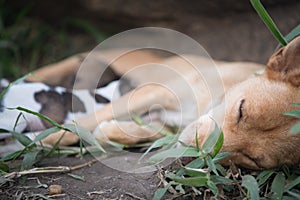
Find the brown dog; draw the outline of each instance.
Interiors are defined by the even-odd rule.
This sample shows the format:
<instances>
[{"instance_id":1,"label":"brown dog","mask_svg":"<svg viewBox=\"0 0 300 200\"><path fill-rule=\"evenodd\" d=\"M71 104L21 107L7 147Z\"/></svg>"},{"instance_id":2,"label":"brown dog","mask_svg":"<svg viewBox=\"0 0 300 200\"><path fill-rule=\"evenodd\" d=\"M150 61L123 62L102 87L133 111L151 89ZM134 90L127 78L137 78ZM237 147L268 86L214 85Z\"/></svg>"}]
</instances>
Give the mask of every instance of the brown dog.
<instances>
[{"instance_id":1,"label":"brown dog","mask_svg":"<svg viewBox=\"0 0 300 200\"><path fill-rule=\"evenodd\" d=\"M290 135L288 130L300 120L283 114L285 112L292 111L296 109L293 103L300 103L300 93L299 89L300 83L300 36L292 41L289 45L280 49L270 58L264 75L251 78L235 86L227 92L223 101L220 105L214 108L207 114L202 116L195 122L183 131L181 138L182 141L195 144L195 132L200 133L198 139L201 144L211 131L215 120L222 129L224 133L224 144L222 150L232 152L231 156L223 163L230 161L248 168L257 169L270 168L285 164L289 165L298 164L300 160L300 152L299 148L300 142L300 138L298 134ZM225 111L219 110L225 108Z\"/></svg>"},{"instance_id":2,"label":"brown dog","mask_svg":"<svg viewBox=\"0 0 300 200\"><path fill-rule=\"evenodd\" d=\"M141 65L149 64L148 68L137 70L127 76L129 87L135 89L115 100L94 113L76 121L76 124L83 126L94 132L95 137L101 142L107 139L126 144L132 144L148 141L162 136L156 132L143 126L139 126L129 120L131 113L143 114L148 112L159 115L154 120L153 125L163 128L174 125L187 126L183 131L180 140L186 143L195 144L195 132L199 133L200 145L211 131L215 120L222 129L225 137L223 151L232 151L231 155L224 163L229 160L248 168L258 169L274 167L283 164L294 164L299 163L300 159L298 147L300 143L300 137L296 135L289 135L289 129L300 120L284 115L284 112L291 111L296 109L292 103L300 102L299 86L300 82L300 38L297 38L287 46L282 48L272 56L263 75L247 79L251 74L264 67L254 63L238 62L232 63L216 62L217 68L213 67L214 63L207 59L200 57L187 55L163 59L148 52L138 51L125 54L110 64L111 69L121 76ZM54 75L59 82L64 76L77 71L81 62L76 56L68 60L42 69L35 73L49 81ZM61 145L68 145L78 141L78 136L67 132L61 141ZM44 142L54 144L64 132L60 132L47 137ZM106 61L115 56L115 51L95 56ZM223 99L222 103L212 105L213 107L207 114L200 116L208 108L211 101ZM153 113L151 109L154 104L159 104L160 108L155 108ZM158 112L161 108L165 109L164 113ZM68 67L61 68L62 64ZM166 69L160 66L169 66Z\"/></svg>"}]
</instances>

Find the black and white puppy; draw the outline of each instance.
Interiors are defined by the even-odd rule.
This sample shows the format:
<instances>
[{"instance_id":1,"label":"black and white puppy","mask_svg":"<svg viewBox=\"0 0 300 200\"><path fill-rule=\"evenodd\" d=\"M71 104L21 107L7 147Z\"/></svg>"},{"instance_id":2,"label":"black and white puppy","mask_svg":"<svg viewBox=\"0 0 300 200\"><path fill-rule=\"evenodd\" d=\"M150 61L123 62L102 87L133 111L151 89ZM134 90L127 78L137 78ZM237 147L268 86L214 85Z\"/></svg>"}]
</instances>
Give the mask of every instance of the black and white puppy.
<instances>
[{"instance_id":1,"label":"black and white puppy","mask_svg":"<svg viewBox=\"0 0 300 200\"><path fill-rule=\"evenodd\" d=\"M13 108L22 107L32 111L40 113L48 117L61 124L71 122L76 119L78 119L99 109L112 100L120 96L119 89L119 81L117 80L110 83L104 87L93 90L71 90L61 87L54 87L41 83L22 83L11 86L0 101L0 128L9 131L15 131L20 133L25 132L34 132L43 130L52 126L52 125L36 116L26 112L22 112ZM9 84L3 79L0 82L2 90ZM8 136L7 134L0 134L0 139Z\"/></svg>"}]
</instances>

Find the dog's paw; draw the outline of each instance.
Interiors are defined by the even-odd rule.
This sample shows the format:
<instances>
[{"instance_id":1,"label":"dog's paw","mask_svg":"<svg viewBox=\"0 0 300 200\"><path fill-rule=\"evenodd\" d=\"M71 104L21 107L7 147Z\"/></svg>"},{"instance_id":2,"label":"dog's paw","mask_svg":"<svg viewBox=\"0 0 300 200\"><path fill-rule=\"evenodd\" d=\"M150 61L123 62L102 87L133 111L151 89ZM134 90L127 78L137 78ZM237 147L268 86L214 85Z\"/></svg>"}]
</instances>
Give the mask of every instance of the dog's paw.
<instances>
[{"instance_id":1,"label":"dog's paw","mask_svg":"<svg viewBox=\"0 0 300 200\"><path fill-rule=\"evenodd\" d=\"M120 121L112 120L110 121L105 121L100 123L93 133L93 134L100 144L103 144L108 141L111 141L127 145L133 145L142 142L152 141L162 136L156 131L148 128L148 127L139 125L134 122L130 121Z\"/></svg>"},{"instance_id":2,"label":"dog's paw","mask_svg":"<svg viewBox=\"0 0 300 200\"><path fill-rule=\"evenodd\" d=\"M116 136L120 134L120 129L118 128L117 121L115 120L112 120L108 121L102 121L96 128L93 132L93 135L101 145L103 145L107 144L108 141L112 141L121 142L119 141L115 141L119 139Z\"/></svg>"},{"instance_id":3,"label":"dog's paw","mask_svg":"<svg viewBox=\"0 0 300 200\"><path fill-rule=\"evenodd\" d=\"M198 140L198 143L201 145L212 131L213 131L215 121L210 117L210 115L203 115L198 119L185 128L182 132L178 140L185 144L195 146L196 144L196 140ZM179 144L178 147L183 146ZM199 138L196 138L196 134L197 136Z\"/></svg>"}]
</instances>

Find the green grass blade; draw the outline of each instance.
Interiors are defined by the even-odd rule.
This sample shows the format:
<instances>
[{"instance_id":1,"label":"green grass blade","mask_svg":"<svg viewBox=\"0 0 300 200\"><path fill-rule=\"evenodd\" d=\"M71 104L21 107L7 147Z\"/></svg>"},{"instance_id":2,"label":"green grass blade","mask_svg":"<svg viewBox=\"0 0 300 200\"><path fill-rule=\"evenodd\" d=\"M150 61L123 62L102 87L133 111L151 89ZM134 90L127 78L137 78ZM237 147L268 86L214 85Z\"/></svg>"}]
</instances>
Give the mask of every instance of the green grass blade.
<instances>
[{"instance_id":1,"label":"green grass blade","mask_svg":"<svg viewBox=\"0 0 300 200\"><path fill-rule=\"evenodd\" d=\"M290 131L290 134L295 134L300 132L300 123L299 123L295 125L290 129L289 133Z\"/></svg>"},{"instance_id":2,"label":"green grass blade","mask_svg":"<svg viewBox=\"0 0 300 200\"><path fill-rule=\"evenodd\" d=\"M27 145L27 147L35 144L32 143L32 140L25 135L20 133L14 132L10 132L22 145L26 147Z\"/></svg>"},{"instance_id":3,"label":"green grass blade","mask_svg":"<svg viewBox=\"0 0 300 200\"><path fill-rule=\"evenodd\" d=\"M22 107L19 107L15 108L8 108L11 109L17 109L17 110L26 112L30 114L32 114L39 117L39 118L48 122L52 124L56 128L49 129L38 135L32 143L34 143L40 141L49 135L60 130L60 129L72 132L76 134L86 141L87 142L95 146L100 150L103 152L105 152L105 151L95 138L94 138L89 130L79 126L72 124L68 124L63 126L59 124L53 120L48 117L37 112L32 111L28 109Z\"/></svg>"},{"instance_id":4,"label":"green grass blade","mask_svg":"<svg viewBox=\"0 0 300 200\"><path fill-rule=\"evenodd\" d=\"M300 199L300 195L299 191L294 192L292 191L290 191L286 192L290 195L287 199L286 196L284 196L285 198L282 199L287 200L285 199L289 200L299 200Z\"/></svg>"},{"instance_id":5,"label":"green grass blade","mask_svg":"<svg viewBox=\"0 0 300 200\"><path fill-rule=\"evenodd\" d=\"M246 175L242 177L242 186L246 188L248 191L250 195L250 199L253 200L259 200L259 189L258 184L254 177L250 175Z\"/></svg>"},{"instance_id":6,"label":"green grass blade","mask_svg":"<svg viewBox=\"0 0 300 200\"><path fill-rule=\"evenodd\" d=\"M105 152L106 152L103 147L99 144L97 140L88 129L85 128L74 124L67 124L63 126L66 127L64 128L76 134L82 139L87 142L91 145L92 145L98 148L100 151Z\"/></svg>"},{"instance_id":7,"label":"green grass blade","mask_svg":"<svg viewBox=\"0 0 300 200\"><path fill-rule=\"evenodd\" d=\"M193 177L200 176L204 176L208 173L210 172L208 170L198 169L186 167L183 168L185 169L182 169L184 173L176 173L177 176L184 175L182 174L187 175Z\"/></svg>"},{"instance_id":8,"label":"green grass blade","mask_svg":"<svg viewBox=\"0 0 300 200\"><path fill-rule=\"evenodd\" d=\"M8 167L7 163L0 161L0 170L4 172L9 172L9 165Z\"/></svg>"},{"instance_id":9,"label":"green grass blade","mask_svg":"<svg viewBox=\"0 0 300 200\"><path fill-rule=\"evenodd\" d=\"M210 178L210 180L214 182L216 184L229 184L233 182L231 179L225 177L214 175L213 174Z\"/></svg>"},{"instance_id":10,"label":"green grass blade","mask_svg":"<svg viewBox=\"0 0 300 200\"><path fill-rule=\"evenodd\" d=\"M139 125L146 125L146 124L141 117L141 116L134 113L130 113L132 114L130 115L134 122L138 124Z\"/></svg>"},{"instance_id":11,"label":"green grass blade","mask_svg":"<svg viewBox=\"0 0 300 200\"><path fill-rule=\"evenodd\" d=\"M6 129L0 128L0 134L9 133L10 133L10 131Z\"/></svg>"},{"instance_id":12,"label":"green grass blade","mask_svg":"<svg viewBox=\"0 0 300 200\"><path fill-rule=\"evenodd\" d=\"M24 113L20 112L17 117L16 119L13 127L13 131L15 132L17 126L21 117L24 115L22 114Z\"/></svg>"},{"instance_id":13,"label":"green grass blade","mask_svg":"<svg viewBox=\"0 0 300 200\"><path fill-rule=\"evenodd\" d=\"M64 127L48 117L37 112L32 111L28 109L21 107L18 107L14 108L7 108L10 109L15 109L21 111L23 111L27 113L32 114L39 117L41 119L46 121L50 123L54 126L55 126L61 129L65 129Z\"/></svg>"},{"instance_id":14,"label":"green grass blade","mask_svg":"<svg viewBox=\"0 0 300 200\"><path fill-rule=\"evenodd\" d=\"M275 177L272 183L271 190L273 194L272 197L272 199L282 199L282 197L284 192L285 180L286 182L285 175L281 172L279 172Z\"/></svg>"},{"instance_id":15,"label":"green grass blade","mask_svg":"<svg viewBox=\"0 0 300 200\"><path fill-rule=\"evenodd\" d=\"M267 27L273 35L278 41L282 46L286 46L287 45L287 41L286 40L282 35L274 22L265 9L261 3L260 0L250 0L251 3L254 8L263 22L264 22Z\"/></svg>"},{"instance_id":16,"label":"green grass blade","mask_svg":"<svg viewBox=\"0 0 300 200\"><path fill-rule=\"evenodd\" d=\"M172 148L160 152L154 155L149 158L149 161L153 162L157 162L162 161L168 158L177 158L175 159L182 157L196 157L200 156L200 153L193 148Z\"/></svg>"},{"instance_id":17,"label":"green grass blade","mask_svg":"<svg viewBox=\"0 0 300 200\"><path fill-rule=\"evenodd\" d=\"M221 173L221 175L225 177L227 174L227 172L225 168L220 164L216 164L217 171L220 173Z\"/></svg>"},{"instance_id":18,"label":"green grass blade","mask_svg":"<svg viewBox=\"0 0 300 200\"><path fill-rule=\"evenodd\" d=\"M205 159L206 163L210 170L212 170L217 176L218 174L217 169L215 164L212 159L210 155L208 155Z\"/></svg>"},{"instance_id":19,"label":"green grass blade","mask_svg":"<svg viewBox=\"0 0 300 200\"><path fill-rule=\"evenodd\" d=\"M198 137L198 132L196 131L195 139L196 145L196 150L199 151L200 151L200 149Z\"/></svg>"},{"instance_id":20,"label":"green grass blade","mask_svg":"<svg viewBox=\"0 0 300 200\"><path fill-rule=\"evenodd\" d=\"M33 74L30 73L18 79L11 83L5 88L3 90L0 94L0 100L3 99L4 96L7 92L11 86L18 84L26 79Z\"/></svg>"},{"instance_id":21,"label":"green grass blade","mask_svg":"<svg viewBox=\"0 0 300 200\"><path fill-rule=\"evenodd\" d=\"M218 187L215 185L217 184L212 181L210 179L208 182L207 180L207 185L211 190L215 196L215 198L217 198L219 193Z\"/></svg>"},{"instance_id":22,"label":"green grass blade","mask_svg":"<svg viewBox=\"0 0 300 200\"><path fill-rule=\"evenodd\" d=\"M222 147L224 142L224 136L223 131L219 130L220 132L220 134L215 146L214 145L214 150L212 156L213 158L218 154Z\"/></svg>"},{"instance_id":23,"label":"green grass blade","mask_svg":"<svg viewBox=\"0 0 300 200\"><path fill-rule=\"evenodd\" d=\"M294 110L296 111L285 112L284 115L290 116L293 117L300 118L300 110Z\"/></svg>"},{"instance_id":24,"label":"green grass blade","mask_svg":"<svg viewBox=\"0 0 300 200\"><path fill-rule=\"evenodd\" d=\"M158 128L147 123L143 121L143 120L140 115L134 114L136 113L131 113L130 115L134 122L141 126L145 126L146 127L163 135L168 136L174 136L174 133L171 132L160 128Z\"/></svg>"},{"instance_id":25,"label":"green grass blade","mask_svg":"<svg viewBox=\"0 0 300 200\"><path fill-rule=\"evenodd\" d=\"M75 175L77 174L67 173L67 175L77 180L80 180L84 182L86 181L84 177L83 176Z\"/></svg>"},{"instance_id":26,"label":"green grass blade","mask_svg":"<svg viewBox=\"0 0 300 200\"><path fill-rule=\"evenodd\" d=\"M300 24L297 26L285 36L286 40L289 42L297 36L300 35Z\"/></svg>"},{"instance_id":27,"label":"green grass blade","mask_svg":"<svg viewBox=\"0 0 300 200\"><path fill-rule=\"evenodd\" d=\"M208 138L205 141L202 146L202 151L205 153L209 153L214 152L214 149L216 145L219 140L219 138L221 134L220 130L216 124L215 123L215 128L213 132L209 134Z\"/></svg>"},{"instance_id":28,"label":"green grass blade","mask_svg":"<svg viewBox=\"0 0 300 200\"><path fill-rule=\"evenodd\" d=\"M24 153L24 149L20 150L19 150L12 153L1 158L0 161L7 161L12 160L17 158Z\"/></svg>"},{"instance_id":29,"label":"green grass blade","mask_svg":"<svg viewBox=\"0 0 300 200\"><path fill-rule=\"evenodd\" d=\"M60 129L56 127L52 127L52 128L47 129L36 136L30 145L34 144L41 141L48 136L53 133L55 133L59 131Z\"/></svg>"},{"instance_id":30,"label":"green grass blade","mask_svg":"<svg viewBox=\"0 0 300 200\"><path fill-rule=\"evenodd\" d=\"M167 174L166 177L167 177L178 183L185 185L190 186L198 187L207 186L207 183L209 179L207 175L204 176L192 177L187 178L179 177L174 174Z\"/></svg>"},{"instance_id":31,"label":"green grass blade","mask_svg":"<svg viewBox=\"0 0 300 200\"><path fill-rule=\"evenodd\" d=\"M259 186L263 185L275 172L275 170L273 169L269 169L271 170L265 170L260 173L257 177L258 182Z\"/></svg>"},{"instance_id":32,"label":"green grass blade","mask_svg":"<svg viewBox=\"0 0 300 200\"><path fill-rule=\"evenodd\" d=\"M205 165L204 160L203 158L196 158L196 159L187 164L186 167L195 168L200 168L204 167L204 163Z\"/></svg>"},{"instance_id":33,"label":"green grass blade","mask_svg":"<svg viewBox=\"0 0 300 200\"><path fill-rule=\"evenodd\" d=\"M167 144L171 143L172 140L174 140L174 135L172 136L166 136L157 140L152 143L152 144L142 156L141 159L143 158L153 149L161 147L165 145L169 145Z\"/></svg>"},{"instance_id":34,"label":"green grass blade","mask_svg":"<svg viewBox=\"0 0 300 200\"><path fill-rule=\"evenodd\" d=\"M170 182L163 188L161 188L157 189L152 199L153 200L158 200L162 199L163 195L164 196L168 189L173 183L174 182Z\"/></svg>"},{"instance_id":35,"label":"green grass blade","mask_svg":"<svg viewBox=\"0 0 300 200\"><path fill-rule=\"evenodd\" d=\"M25 170L29 169L36 163L37 159L36 160L38 153L41 151L37 150L33 150L35 151L30 151L25 154L22 162L21 169L21 170Z\"/></svg>"},{"instance_id":36,"label":"green grass blade","mask_svg":"<svg viewBox=\"0 0 300 200\"><path fill-rule=\"evenodd\" d=\"M299 176L291 182L285 187L284 191L286 192L290 190L294 187L300 184L300 176Z\"/></svg>"},{"instance_id":37,"label":"green grass blade","mask_svg":"<svg viewBox=\"0 0 300 200\"><path fill-rule=\"evenodd\" d=\"M220 152L222 153L218 153L213 159L213 162L216 163L217 163L227 157L232 153L228 152Z\"/></svg>"}]
</instances>

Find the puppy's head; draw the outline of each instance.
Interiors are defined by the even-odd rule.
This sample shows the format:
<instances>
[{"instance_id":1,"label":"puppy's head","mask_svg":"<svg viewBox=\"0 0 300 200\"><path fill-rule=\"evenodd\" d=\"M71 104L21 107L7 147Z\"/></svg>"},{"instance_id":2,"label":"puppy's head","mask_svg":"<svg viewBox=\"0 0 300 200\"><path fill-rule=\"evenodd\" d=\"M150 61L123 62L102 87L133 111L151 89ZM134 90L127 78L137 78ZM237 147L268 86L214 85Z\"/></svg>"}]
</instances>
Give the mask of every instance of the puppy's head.
<instances>
[{"instance_id":1,"label":"puppy's head","mask_svg":"<svg viewBox=\"0 0 300 200\"><path fill-rule=\"evenodd\" d=\"M195 134L197 131L199 144L202 144L212 130L216 121L223 131L224 135L224 143L222 151L226 151L231 152L231 156L222 162L226 164L230 160L237 164L248 168L257 169L272 168L284 164L292 165L300 162L300 134L291 135L288 130L300 120L296 118L284 115L284 112L292 111L297 109L293 103L300 103L300 93L299 89L300 83L300 38L297 38L286 47L281 49L271 57L266 70L265 75L252 78L245 81L237 85L226 93L224 101L218 106L211 110L208 114L203 116L190 126L185 129L181 138L185 142L195 144Z\"/></svg>"}]
</instances>

